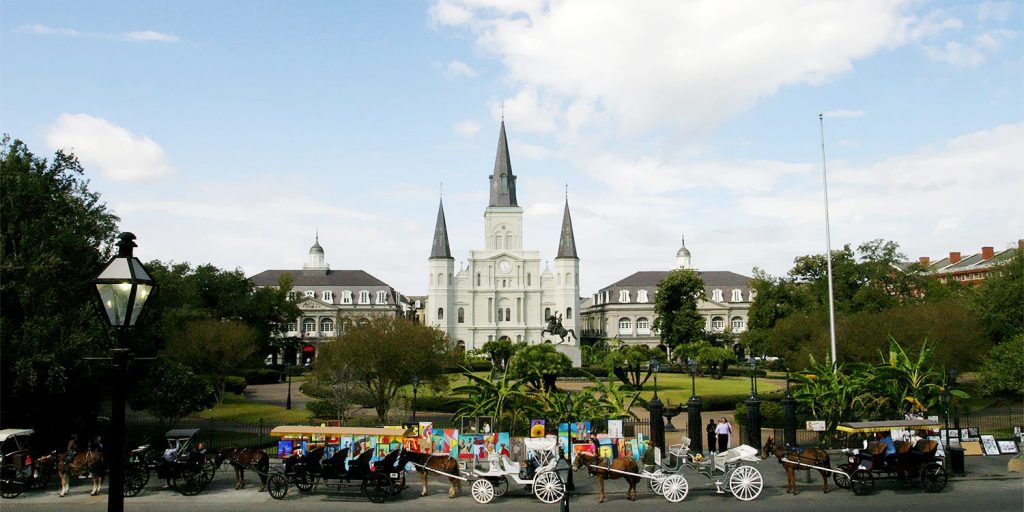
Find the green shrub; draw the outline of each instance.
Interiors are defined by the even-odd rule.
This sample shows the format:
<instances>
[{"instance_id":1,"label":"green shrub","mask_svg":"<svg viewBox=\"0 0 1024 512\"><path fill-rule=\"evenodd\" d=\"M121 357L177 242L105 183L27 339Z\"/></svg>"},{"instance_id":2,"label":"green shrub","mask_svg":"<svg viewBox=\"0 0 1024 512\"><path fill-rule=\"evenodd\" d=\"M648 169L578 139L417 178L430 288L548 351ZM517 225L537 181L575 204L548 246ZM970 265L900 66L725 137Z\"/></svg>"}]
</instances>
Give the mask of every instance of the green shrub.
<instances>
[{"instance_id":1,"label":"green shrub","mask_svg":"<svg viewBox=\"0 0 1024 512\"><path fill-rule=\"evenodd\" d=\"M762 401L760 405L761 427L783 428L783 421L782 408L780 403L772 401ZM747 407L745 403L740 403L736 405L734 414L735 422L740 425L745 425L747 418Z\"/></svg>"},{"instance_id":2,"label":"green shrub","mask_svg":"<svg viewBox=\"0 0 1024 512\"><path fill-rule=\"evenodd\" d=\"M334 419L337 415L335 409L326 402L321 400L315 400L307 402L306 407L312 415L319 419Z\"/></svg>"},{"instance_id":3,"label":"green shrub","mask_svg":"<svg viewBox=\"0 0 1024 512\"><path fill-rule=\"evenodd\" d=\"M235 394L242 394L247 385L245 378L237 376L227 376L224 381L225 391L234 393Z\"/></svg>"},{"instance_id":4,"label":"green shrub","mask_svg":"<svg viewBox=\"0 0 1024 512\"><path fill-rule=\"evenodd\" d=\"M419 411L454 413L459 409L459 405L458 401L442 395L429 395L425 396L418 396L416 400L416 410Z\"/></svg>"},{"instance_id":5,"label":"green shrub","mask_svg":"<svg viewBox=\"0 0 1024 512\"><path fill-rule=\"evenodd\" d=\"M266 368L260 368L256 369L243 369L237 370L237 374L245 379L248 385L276 384L282 381L283 377L283 373L277 370Z\"/></svg>"}]
</instances>

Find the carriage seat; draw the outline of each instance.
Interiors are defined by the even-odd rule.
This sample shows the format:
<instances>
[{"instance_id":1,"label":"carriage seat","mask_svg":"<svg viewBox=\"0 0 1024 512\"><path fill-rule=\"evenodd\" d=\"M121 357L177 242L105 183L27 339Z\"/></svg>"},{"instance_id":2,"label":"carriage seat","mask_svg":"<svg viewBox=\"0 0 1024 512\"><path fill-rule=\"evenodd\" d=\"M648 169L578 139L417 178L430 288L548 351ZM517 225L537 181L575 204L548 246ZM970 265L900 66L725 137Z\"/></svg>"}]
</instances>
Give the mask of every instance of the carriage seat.
<instances>
[{"instance_id":1,"label":"carriage seat","mask_svg":"<svg viewBox=\"0 0 1024 512\"><path fill-rule=\"evenodd\" d=\"M344 470L344 462L348 457L349 447L346 447L333 453L331 457L321 461L321 467L325 469Z\"/></svg>"},{"instance_id":2,"label":"carriage seat","mask_svg":"<svg viewBox=\"0 0 1024 512\"><path fill-rule=\"evenodd\" d=\"M500 460L501 464L504 470L508 474L513 474L518 475L521 471L521 467L519 463L512 461L508 455L501 455Z\"/></svg>"},{"instance_id":3,"label":"carriage seat","mask_svg":"<svg viewBox=\"0 0 1024 512\"><path fill-rule=\"evenodd\" d=\"M354 471L361 469L369 469L370 458L371 459L373 455L373 451L371 449L367 449L362 452L356 459L349 462L348 467L349 472Z\"/></svg>"},{"instance_id":4,"label":"carriage seat","mask_svg":"<svg viewBox=\"0 0 1024 512\"><path fill-rule=\"evenodd\" d=\"M681 443L668 446L668 454L674 457L685 460L689 454L691 439L686 436L681 436Z\"/></svg>"}]
</instances>

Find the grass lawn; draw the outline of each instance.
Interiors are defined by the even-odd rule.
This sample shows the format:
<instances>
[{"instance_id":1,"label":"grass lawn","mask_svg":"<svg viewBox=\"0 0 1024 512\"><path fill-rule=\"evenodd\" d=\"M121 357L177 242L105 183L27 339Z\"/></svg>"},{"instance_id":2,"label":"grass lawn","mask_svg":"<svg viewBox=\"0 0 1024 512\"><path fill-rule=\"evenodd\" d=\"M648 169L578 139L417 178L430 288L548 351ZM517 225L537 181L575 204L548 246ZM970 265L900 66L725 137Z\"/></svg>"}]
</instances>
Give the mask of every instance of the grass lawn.
<instances>
[{"instance_id":1,"label":"grass lawn","mask_svg":"<svg viewBox=\"0 0 1024 512\"><path fill-rule=\"evenodd\" d=\"M206 410L196 414L197 417L222 421L245 423L257 423L261 418L267 423L271 425L302 424L308 423L310 419L310 413L303 407L288 410L284 407L261 403L248 401L244 396L226 392L223 404L214 406L213 410Z\"/></svg>"}]
</instances>

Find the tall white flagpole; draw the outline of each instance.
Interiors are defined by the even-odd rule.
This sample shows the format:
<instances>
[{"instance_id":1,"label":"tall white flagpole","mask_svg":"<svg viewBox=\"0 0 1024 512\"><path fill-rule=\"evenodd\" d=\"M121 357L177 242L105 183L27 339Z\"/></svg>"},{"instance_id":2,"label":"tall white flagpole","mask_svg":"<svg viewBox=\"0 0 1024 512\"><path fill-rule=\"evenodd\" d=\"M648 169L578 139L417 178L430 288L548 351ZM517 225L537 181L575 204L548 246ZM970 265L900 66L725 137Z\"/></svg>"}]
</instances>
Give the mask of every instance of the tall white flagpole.
<instances>
[{"instance_id":1,"label":"tall white flagpole","mask_svg":"<svg viewBox=\"0 0 1024 512\"><path fill-rule=\"evenodd\" d=\"M822 160L822 169L825 211L826 243L827 250L826 254L829 308L831 351L832 366L834 373L837 369L837 353L836 334L832 270L829 211L827 181L825 149L825 145L823 123L823 114L819 114L819 121L821 138Z\"/></svg>"}]
</instances>

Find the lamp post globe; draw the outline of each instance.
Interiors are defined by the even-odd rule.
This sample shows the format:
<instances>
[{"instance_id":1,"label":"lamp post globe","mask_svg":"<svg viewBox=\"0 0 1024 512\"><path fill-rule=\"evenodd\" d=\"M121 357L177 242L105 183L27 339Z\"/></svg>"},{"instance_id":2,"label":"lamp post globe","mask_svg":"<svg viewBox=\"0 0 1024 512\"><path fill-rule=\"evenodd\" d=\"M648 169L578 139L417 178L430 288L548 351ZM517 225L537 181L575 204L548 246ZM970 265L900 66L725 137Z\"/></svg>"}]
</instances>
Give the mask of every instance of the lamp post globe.
<instances>
[{"instance_id":1,"label":"lamp post globe","mask_svg":"<svg viewBox=\"0 0 1024 512\"><path fill-rule=\"evenodd\" d=\"M756 374L758 363L755 357L751 356L747 362L750 369L751 387L751 396L756 396Z\"/></svg>"},{"instance_id":2,"label":"lamp post globe","mask_svg":"<svg viewBox=\"0 0 1024 512\"><path fill-rule=\"evenodd\" d=\"M688 362L688 366L690 370L691 376L691 397L695 396L695 378L696 372L699 367L699 363L695 358L691 358Z\"/></svg>"},{"instance_id":3,"label":"lamp post globe","mask_svg":"<svg viewBox=\"0 0 1024 512\"><path fill-rule=\"evenodd\" d=\"M135 327L146 304L156 289L155 281L139 260L133 254L135 234L124 232L119 235L118 252L105 266L93 281L104 321L117 333L117 342L111 351L116 370L114 378L125 375L130 357L129 336L131 329ZM110 481L107 512L124 512L125 436L125 415L126 383L114 382L112 387L111 404L111 429L110 442L112 457L110 464Z\"/></svg>"}]
</instances>

